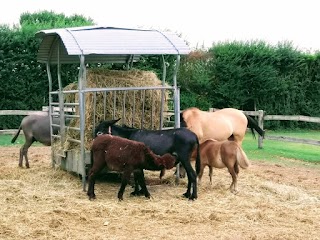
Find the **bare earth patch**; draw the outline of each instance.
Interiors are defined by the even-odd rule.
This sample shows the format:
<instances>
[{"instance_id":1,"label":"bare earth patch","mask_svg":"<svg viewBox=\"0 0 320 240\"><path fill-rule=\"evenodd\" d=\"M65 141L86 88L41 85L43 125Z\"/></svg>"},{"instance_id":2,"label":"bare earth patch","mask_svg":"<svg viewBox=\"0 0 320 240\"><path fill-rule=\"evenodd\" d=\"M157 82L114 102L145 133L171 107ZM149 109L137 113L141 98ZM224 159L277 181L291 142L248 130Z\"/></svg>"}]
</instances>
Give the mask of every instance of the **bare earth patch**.
<instances>
[{"instance_id":1,"label":"bare earth patch","mask_svg":"<svg viewBox=\"0 0 320 240\"><path fill-rule=\"evenodd\" d=\"M235 239L319 239L320 207L320 165L306 164L288 159L276 164L253 160L250 168L246 170L240 169L238 184L239 193L235 196L228 189L232 179L226 169L214 169L213 186L209 185L207 168L198 191L198 200L190 201L181 196L186 190L186 179L182 179L177 186L172 171L167 171L162 183L158 180L159 172L146 171L147 186L152 196L150 200L143 197L130 197L131 187L127 186L124 196L124 201L118 202L117 195L120 184L118 180L99 180L96 185L96 200L89 201L78 176L62 170L51 168L50 147L33 147L29 148L30 169L18 168L19 147L0 147L0 239L106 239Z\"/></svg>"}]
</instances>

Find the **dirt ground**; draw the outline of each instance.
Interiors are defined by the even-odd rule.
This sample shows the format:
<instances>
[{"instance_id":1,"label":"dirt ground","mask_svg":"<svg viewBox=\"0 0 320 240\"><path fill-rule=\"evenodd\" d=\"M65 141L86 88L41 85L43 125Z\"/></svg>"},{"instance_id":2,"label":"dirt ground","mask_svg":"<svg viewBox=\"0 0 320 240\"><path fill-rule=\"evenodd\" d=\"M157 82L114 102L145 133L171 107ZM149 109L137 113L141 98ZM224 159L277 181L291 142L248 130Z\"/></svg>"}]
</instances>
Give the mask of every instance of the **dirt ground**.
<instances>
[{"instance_id":1,"label":"dirt ground","mask_svg":"<svg viewBox=\"0 0 320 240\"><path fill-rule=\"evenodd\" d=\"M51 168L50 147L34 146L29 149L30 169L18 168L19 147L0 147L0 239L78 239L179 239L316 239L320 239L320 165L314 165L288 159L284 159L278 163L273 163L251 160L252 166L247 170L240 169L238 184L239 193L234 195L228 189L232 179L226 169L214 169L214 183L210 187L206 170L198 190L198 200L190 201L181 196L186 190L186 179L182 179L177 186L172 171L168 170L161 184L158 177L159 173L146 171L147 186L152 196L150 200L143 197L130 197L131 187L127 186L124 196L124 201L118 202L117 195L120 184L118 179L102 179L96 183L96 200L89 201L78 176L59 169Z\"/></svg>"}]
</instances>

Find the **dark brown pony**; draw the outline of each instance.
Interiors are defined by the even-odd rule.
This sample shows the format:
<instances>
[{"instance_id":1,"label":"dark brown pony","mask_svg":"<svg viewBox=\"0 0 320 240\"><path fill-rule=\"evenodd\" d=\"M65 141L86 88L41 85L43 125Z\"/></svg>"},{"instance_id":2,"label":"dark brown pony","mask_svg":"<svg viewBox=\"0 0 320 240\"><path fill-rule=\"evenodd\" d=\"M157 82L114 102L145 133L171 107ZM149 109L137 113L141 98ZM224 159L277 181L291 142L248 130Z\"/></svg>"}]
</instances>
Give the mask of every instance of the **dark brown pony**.
<instances>
[{"instance_id":1,"label":"dark brown pony","mask_svg":"<svg viewBox=\"0 0 320 240\"><path fill-rule=\"evenodd\" d=\"M94 187L96 174L106 166L107 166L108 170L113 171L123 172L122 177L122 181L120 189L118 193L118 199L123 201L123 193L133 171L136 179L139 183L146 198L150 198L150 194L146 187L143 169L157 170L170 169L175 166L176 158L168 153L164 154L162 157L155 154L143 143L107 134L103 134L96 137L93 142L91 150L93 165L90 170L88 176L89 185L87 193L90 200L95 198Z\"/></svg>"},{"instance_id":2,"label":"dark brown pony","mask_svg":"<svg viewBox=\"0 0 320 240\"><path fill-rule=\"evenodd\" d=\"M223 141L218 141L211 139L209 139L200 144L200 156L201 162L200 167L200 171L198 175L198 181L200 185L204 169L207 165L209 168L209 172L210 184L212 184L212 174L213 168L227 168L232 177L232 182L230 186L230 191L233 193L237 193L237 179L239 172L239 166L244 169L248 168L251 165L245 153L238 143L229 140ZM191 157L194 158L194 155Z\"/></svg>"},{"instance_id":3,"label":"dark brown pony","mask_svg":"<svg viewBox=\"0 0 320 240\"><path fill-rule=\"evenodd\" d=\"M247 127L251 128L253 135L254 135L253 129L257 131L261 136L264 136L264 130L260 128L255 120L249 116L244 113L244 112L234 108L226 108L212 112L204 111L194 107L184 110L181 114L181 126L186 127L197 135L200 143L204 142L207 139L214 139L219 141L228 140L232 140L236 142L241 145L246 133Z\"/></svg>"}]
</instances>

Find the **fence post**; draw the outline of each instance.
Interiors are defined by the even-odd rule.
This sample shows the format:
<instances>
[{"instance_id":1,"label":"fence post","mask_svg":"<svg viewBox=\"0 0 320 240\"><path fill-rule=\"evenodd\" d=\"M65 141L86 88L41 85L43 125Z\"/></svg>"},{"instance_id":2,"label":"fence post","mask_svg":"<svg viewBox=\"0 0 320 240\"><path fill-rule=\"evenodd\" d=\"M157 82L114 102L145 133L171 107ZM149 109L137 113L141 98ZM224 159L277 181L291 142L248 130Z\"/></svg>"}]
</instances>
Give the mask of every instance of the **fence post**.
<instances>
[{"instance_id":1,"label":"fence post","mask_svg":"<svg viewBox=\"0 0 320 240\"><path fill-rule=\"evenodd\" d=\"M258 117L258 124L261 129L263 129L263 124L264 124L263 120L264 116L264 112L263 110L259 110L258 113L259 114ZM263 148L263 137L259 135L258 138L258 147L259 149Z\"/></svg>"}]
</instances>

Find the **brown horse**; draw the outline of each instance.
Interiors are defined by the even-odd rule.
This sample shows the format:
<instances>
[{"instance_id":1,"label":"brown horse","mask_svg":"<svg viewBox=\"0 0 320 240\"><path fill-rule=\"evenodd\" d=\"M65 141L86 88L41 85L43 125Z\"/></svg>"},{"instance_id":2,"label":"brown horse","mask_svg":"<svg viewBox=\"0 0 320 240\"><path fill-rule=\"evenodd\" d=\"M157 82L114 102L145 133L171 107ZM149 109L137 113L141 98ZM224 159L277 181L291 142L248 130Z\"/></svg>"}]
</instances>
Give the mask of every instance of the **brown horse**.
<instances>
[{"instance_id":1,"label":"brown horse","mask_svg":"<svg viewBox=\"0 0 320 240\"><path fill-rule=\"evenodd\" d=\"M230 140L222 141L218 141L211 139L209 139L200 144L200 156L201 162L200 167L200 171L198 175L198 183L200 184L204 169L207 165L209 168L209 172L210 184L212 184L212 173L213 167L218 168L223 168L227 167L229 172L232 177L232 182L230 186L230 191L233 193L237 193L237 178L239 171L239 166L244 169L248 168L251 165L245 153L239 145L239 144L234 141L228 141ZM192 159L195 157L192 155Z\"/></svg>"},{"instance_id":2,"label":"brown horse","mask_svg":"<svg viewBox=\"0 0 320 240\"><path fill-rule=\"evenodd\" d=\"M123 194L127 184L129 181L131 173L134 173L135 180L139 183L142 188L142 191L145 195L145 197L150 198L150 193L147 191L143 169L160 170L164 168L169 169L174 167L176 160L174 156L168 153L159 156L153 153L144 143L120 137L107 134L100 134L94 140L91 149L91 153L93 164L89 172L88 177L89 185L87 193L90 200L95 198L94 187L96 174L102 170L106 165L110 171L114 171L123 172L121 186L118 192L118 199L123 201Z\"/></svg>"},{"instance_id":3,"label":"brown horse","mask_svg":"<svg viewBox=\"0 0 320 240\"><path fill-rule=\"evenodd\" d=\"M233 108L226 108L212 112L203 111L197 108L193 107L185 110L181 113L181 126L186 127L197 135L200 143L204 142L207 139L214 139L219 141L228 140L232 140L236 142L241 146L248 126L250 128L254 136L254 129L262 136L264 136L264 130L259 127L257 123L254 119L247 115L243 111Z\"/></svg>"}]
</instances>

